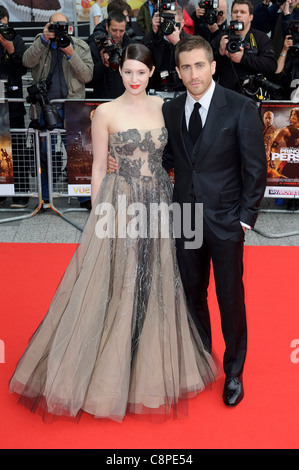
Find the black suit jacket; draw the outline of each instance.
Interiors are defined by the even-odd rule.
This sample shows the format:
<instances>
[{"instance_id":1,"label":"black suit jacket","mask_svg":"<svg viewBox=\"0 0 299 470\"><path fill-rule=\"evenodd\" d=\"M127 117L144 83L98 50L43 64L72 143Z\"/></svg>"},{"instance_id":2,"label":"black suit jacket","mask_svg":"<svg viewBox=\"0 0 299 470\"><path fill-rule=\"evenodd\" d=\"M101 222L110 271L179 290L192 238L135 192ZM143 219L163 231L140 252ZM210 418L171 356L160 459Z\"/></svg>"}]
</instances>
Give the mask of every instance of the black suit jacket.
<instances>
[{"instance_id":1,"label":"black suit jacket","mask_svg":"<svg viewBox=\"0 0 299 470\"><path fill-rule=\"evenodd\" d=\"M166 169L175 168L175 182L173 200L179 204L196 202L203 203L203 222L221 239L228 239L240 230L240 221L253 227L257 217L259 204L264 194L266 183L266 159L262 128L262 122L256 104L250 99L216 84L205 125L194 147L188 145L188 138L184 133L185 94L163 104L163 112L166 126L168 130L169 140L164 152L163 163Z\"/></svg>"}]
</instances>

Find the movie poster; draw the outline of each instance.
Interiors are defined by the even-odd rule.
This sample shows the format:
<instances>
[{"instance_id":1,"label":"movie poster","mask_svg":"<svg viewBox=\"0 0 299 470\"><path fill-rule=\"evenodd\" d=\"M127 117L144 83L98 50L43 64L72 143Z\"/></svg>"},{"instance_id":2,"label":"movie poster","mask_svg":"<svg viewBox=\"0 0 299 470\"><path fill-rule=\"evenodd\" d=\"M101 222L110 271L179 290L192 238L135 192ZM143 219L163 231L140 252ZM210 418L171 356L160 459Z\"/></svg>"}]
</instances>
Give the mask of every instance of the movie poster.
<instances>
[{"instance_id":1,"label":"movie poster","mask_svg":"<svg viewBox=\"0 0 299 470\"><path fill-rule=\"evenodd\" d=\"M6 196L14 194L14 187L13 166L12 153L11 140L10 129L9 116L8 103L3 101L0 104L0 196Z\"/></svg>"},{"instance_id":2,"label":"movie poster","mask_svg":"<svg viewBox=\"0 0 299 470\"><path fill-rule=\"evenodd\" d=\"M299 106L292 102L270 102L265 101L261 106L261 114L263 121L263 128L264 138L267 160L267 185L265 197L277 197L282 198L295 197L299 197Z\"/></svg>"},{"instance_id":3,"label":"movie poster","mask_svg":"<svg viewBox=\"0 0 299 470\"><path fill-rule=\"evenodd\" d=\"M68 180L68 194L78 196L91 196L91 179L93 155L92 153L91 130L92 119L97 106L101 104L101 101L90 102L76 101L68 101L65 103L66 123L66 136L67 158Z\"/></svg>"}]
</instances>

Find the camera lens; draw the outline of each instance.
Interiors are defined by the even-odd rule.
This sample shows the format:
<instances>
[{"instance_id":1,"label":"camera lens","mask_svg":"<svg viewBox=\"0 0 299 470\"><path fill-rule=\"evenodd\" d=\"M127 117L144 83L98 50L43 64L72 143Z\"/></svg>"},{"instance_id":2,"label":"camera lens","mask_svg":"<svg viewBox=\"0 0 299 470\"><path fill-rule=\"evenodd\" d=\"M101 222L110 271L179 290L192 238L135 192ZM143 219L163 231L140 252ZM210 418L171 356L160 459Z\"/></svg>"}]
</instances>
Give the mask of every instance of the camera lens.
<instances>
[{"instance_id":1,"label":"camera lens","mask_svg":"<svg viewBox=\"0 0 299 470\"><path fill-rule=\"evenodd\" d=\"M59 35L56 40L57 42L57 46L61 48L65 48L69 46L70 44L70 39L68 35L64 34L63 35Z\"/></svg>"},{"instance_id":2,"label":"camera lens","mask_svg":"<svg viewBox=\"0 0 299 470\"><path fill-rule=\"evenodd\" d=\"M228 42L226 47L228 51L228 52L233 53L234 53L240 50L240 46L238 41L232 41Z\"/></svg>"}]
</instances>

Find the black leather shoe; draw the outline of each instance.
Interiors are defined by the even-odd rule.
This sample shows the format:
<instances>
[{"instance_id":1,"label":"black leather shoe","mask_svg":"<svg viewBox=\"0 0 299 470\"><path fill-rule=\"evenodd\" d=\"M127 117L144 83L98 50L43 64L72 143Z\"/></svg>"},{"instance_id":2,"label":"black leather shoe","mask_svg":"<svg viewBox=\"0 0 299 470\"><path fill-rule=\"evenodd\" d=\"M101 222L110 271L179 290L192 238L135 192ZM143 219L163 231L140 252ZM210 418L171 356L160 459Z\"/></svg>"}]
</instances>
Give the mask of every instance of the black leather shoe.
<instances>
[{"instance_id":1,"label":"black leather shoe","mask_svg":"<svg viewBox=\"0 0 299 470\"><path fill-rule=\"evenodd\" d=\"M235 406L242 400L244 396L244 392L242 378L240 377L233 378L229 377L227 377L225 381L223 393L223 400L226 406L233 407Z\"/></svg>"}]
</instances>

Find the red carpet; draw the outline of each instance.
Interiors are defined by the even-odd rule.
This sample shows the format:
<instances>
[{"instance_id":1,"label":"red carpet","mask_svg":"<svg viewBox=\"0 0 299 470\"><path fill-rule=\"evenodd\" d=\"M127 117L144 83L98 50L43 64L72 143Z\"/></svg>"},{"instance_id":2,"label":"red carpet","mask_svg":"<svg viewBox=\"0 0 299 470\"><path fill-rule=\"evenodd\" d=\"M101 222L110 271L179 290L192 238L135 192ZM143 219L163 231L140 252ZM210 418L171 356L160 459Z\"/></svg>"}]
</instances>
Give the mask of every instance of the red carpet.
<instances>
[{"instance_id":1,"label":"red carpet","mask_svg":"<svg viewBox=\"0 0 299 470\"><path fill-rule=\"evenodd\" d=\"M154 424L127 417L122 424L96 420L85 413L78 425L68 421L57 421L50 425L43 423L40 417L17 405L17 398L7 392L8 381L29 338L44 316L57 284L77 245L62 244L0 244L1 271L0 376L0 447L4 449L89 449L212 449L249 448L286 449L299 447L299 352L298 283L299 247L245 247L245 272L244 279L246 288L249 335L249 348L244 377L245 399L236 409L227 409L222 402L223 379L219 379L211 391L207 391L190 402L188 417L159 424ZM220 358L223 353L223 343L220 330L218 309L212 284L210 296L210 302L213 319L214 349Z\"/></svg>"}]
</instances>

